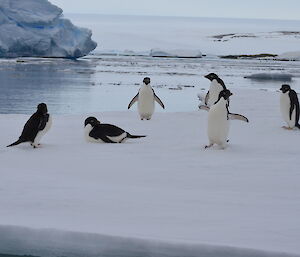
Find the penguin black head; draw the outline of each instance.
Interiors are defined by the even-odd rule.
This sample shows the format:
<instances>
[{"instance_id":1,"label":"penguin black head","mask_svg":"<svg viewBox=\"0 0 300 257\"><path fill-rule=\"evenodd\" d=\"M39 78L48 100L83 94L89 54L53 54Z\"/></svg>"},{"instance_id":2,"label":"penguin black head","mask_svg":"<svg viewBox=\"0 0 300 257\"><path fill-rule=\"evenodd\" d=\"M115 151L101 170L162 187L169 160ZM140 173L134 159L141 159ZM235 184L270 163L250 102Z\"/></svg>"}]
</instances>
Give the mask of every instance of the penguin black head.
<instances>
[{"instance_id":1,"label":"penguin black head","mask_svg":"<svg viewBox=\"0 0 300 257\"><path fill-rule=\"evenodd\" d=\"M45 103L42 103L38 104L37 108L37 112L41 114L47 114L48 110L47 109L47 105Z\"/></svg>"},{"instance_id":2,"label":"penguin black head","mask_svg":"<svg viewBox=\"0 0 300 257\"><path fill-rule=\"evenodd\" d=\"M146 85L150 84L150 78L149 77L145 77L143 80L143 83L147 84Z\"/></svg>"},{"instance_id":3,"label":"penguin black head","mask_svg":"<svg viewBox=\"0 0 300 257\"><path fill-rule=\"evenodd\" d=\"M289 85L285 84L283 84L280 89L282 92L283 93L285 93L289 91L290 89L291 91L291 87Z\"/></svg>"},{"instance_id":4,"label":"penguin black head","mask_svg":"<svg viewBox=\"0 0 300 257\"><path fill-rule=\"evenodd\" d=\"M215 80L213 79L218 79L219 78L218 75L215 74L215 73L211 73L209 74L205 76L203 76L211 81Z\"/></svg>"},{"instance_id":5,"label":"penguin black head","mask_svg":"<svg viewBox=\"0 0 300 257\"><path fill-rule=\"evenodd\" d=\"M229 97L233 94L229 91L231 90L226 89L224 90L222 90L219 94L219 99L223 98L222 97L226 100L230 98Z\"/></svg>"},{"instance_id":6,"label":"penguin black head","mask_svg":"<svg viewBox=\"0 0 300 257\"><path fill-rule=\"evenodd\" d=\"M98 124L100 124L100 122L96 119L98 118L93 117L89 117L87 118L86 118L85 122L85 126L87 126L89 124L93 127Z\"/></svg>"}]
</instances>

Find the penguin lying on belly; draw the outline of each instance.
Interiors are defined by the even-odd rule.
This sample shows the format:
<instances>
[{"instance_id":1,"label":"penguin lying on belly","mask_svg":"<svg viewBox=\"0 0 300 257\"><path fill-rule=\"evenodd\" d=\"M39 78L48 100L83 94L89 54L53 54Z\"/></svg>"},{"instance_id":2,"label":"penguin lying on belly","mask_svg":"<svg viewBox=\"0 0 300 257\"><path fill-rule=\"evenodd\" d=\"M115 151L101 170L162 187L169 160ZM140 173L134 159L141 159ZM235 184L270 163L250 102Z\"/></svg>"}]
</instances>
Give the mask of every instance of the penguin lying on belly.
<instances>
[{"instance_id":1,"label":"penguin lying on belly","mask_svg":"<svg viewBox=\"0 0 300 257\"><path fill-rule=\"evenodd\" d=\"M108 124L103 124L94 117L88 117L85 121L85 137L88 142L107 143L121 143L125 141L126 139L131 138L138 138L147 137L144 135L133 135L114 125Z\"/></svg>"},{"instance_id":2,"label":"penguin lying on belly","mask_svg":"<svg viewBox=\"0 0 300 257\"><path fill-rule=\"evenodd\" d=\"M287 124L289 126L283 126L283 128L288 129L293 129L296 127L300 129L299 120L299 102L297 94L294 90L292 90L290 86L286 84L284 84L280 89L282 92L280 98L280 107L283 119Z\"/></svg>"},{"instance_id":3,"label":"penguin lying on belly","mask_svg":"<svg viewBox=\"0 0 300 257\"><path fill-rule=\"evenodd\" d=\"M40 145L39 143L42 137L43 136L47 133L50 128L52 124L52 120L50 115L48 114L47 105L44 103L40 103L37 107L37 111L31 116L24 126L23 130L21 134L21 135L17 141L7 146L8 147L14 146L20 144L20 143L29 142L35 148L39 146Z\"/></svg>"},{"instance_id":4,"label":"penguin lying on belly","mask_svg":"<svg viewBox=\"0 0 300 257\"><path fill-rule=\"evenodd\" d=\"M166 108L165 107L163 103L155 93L153 89L150 84L150 79L149 77L145 77L143 81L143 85L139 90L138 94L132 99L128 106L128 110L135 102L138 102L138 110L141 120L145 119L150 120L154 112L155 106L155 101L164 109Z\"/></svg>"},{"instance_id":5,"label":"penguin lying on belly","mask_svg":"<svg viewBox=\"0 0 300 257\"><path fill-rule=\"evenodd\" d=\"M206 145L205 148L209 148L215 144L219 145L222 149L226 148L228 140L227 139L229 132L229 119L235 120L233 119L249 122L245 116L238 114L230 113L228 109L228 103L229 97L233 94L227 89L220 91L219 97L215 104L210 107L203 105L199 105L199 109L208 111L208 131L209 145Z\"/></svg>"}]
</instances>

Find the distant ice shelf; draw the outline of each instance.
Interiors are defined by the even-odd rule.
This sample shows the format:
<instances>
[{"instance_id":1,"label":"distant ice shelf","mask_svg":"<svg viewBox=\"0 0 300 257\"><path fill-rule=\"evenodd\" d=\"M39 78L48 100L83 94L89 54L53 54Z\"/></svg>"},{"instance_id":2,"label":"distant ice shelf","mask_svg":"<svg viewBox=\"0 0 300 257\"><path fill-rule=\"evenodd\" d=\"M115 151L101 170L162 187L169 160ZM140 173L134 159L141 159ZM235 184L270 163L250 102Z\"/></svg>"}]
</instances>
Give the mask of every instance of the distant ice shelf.
<instances>
[{"instance_id":1,"label":"distant ice shelf","mask_svg":"<svg viewBox=\"0 0 300 257\"><path fill-rule=\"evenodd\" d=\"M202 57L202 53L198 50L177 49L171 50L155 48L156 49L151 49L150 54L150 56L155 57L169 57L186 58L200 58Z\"/></svg>"},{"instance_id":2,"label":"distant ice shelf","mask_svg":"<svg viewBox=\"0 0 300 257\"><path fill-rule=\"evenodd\" d=\"M177 58L199 58L203 57L202 52L196 49L163 49L155 48L148 51L144 51L124 50L96 50L96 54L104 55L123 56L146 56L156 57Z\"/></svg>"},{"instance_id":3,"label":"distant ice shelf","mask_svg":"<svg viewBox=\"0 0 300 257\"><path fill-rule=\"evenodd\" d=\"M92 33L89 29L81 28L74 26L70 20L63 18L61 9L46 0L1 0L0 5L0 57L12 58L17 57L51 57L76 58L84 56L88 54L97 47L97 43L91 39Z\"/></svg>"}]
</instances>

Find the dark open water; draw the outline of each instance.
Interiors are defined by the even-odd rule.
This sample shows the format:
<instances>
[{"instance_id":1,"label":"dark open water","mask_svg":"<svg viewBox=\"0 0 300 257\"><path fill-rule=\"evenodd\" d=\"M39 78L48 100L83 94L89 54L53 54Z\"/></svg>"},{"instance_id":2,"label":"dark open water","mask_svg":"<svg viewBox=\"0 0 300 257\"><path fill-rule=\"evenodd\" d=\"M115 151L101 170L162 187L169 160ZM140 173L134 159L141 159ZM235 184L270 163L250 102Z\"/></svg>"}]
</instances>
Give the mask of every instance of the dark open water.
<instances>
[{"instance_id":1,"label":"dark open water","mask_svg":"<svg viewBox=\"0 0 300 257\"><path fill-rule=\"evenodd\" d=\"M202 76L212 71L219 74L230 89L239 88L245 88L277 90L283 82L290 83L296 90L300 91L300 62L282 62L267 60L262 61L256 60L227 60L216 58L186 59L116 56L90 56L79 60L49 59L13 59L0 61L0 114L32 114L39 102L47 102L50 113L59 114L78 114L108 111L125 111L132 97L136 94L141 82L145 76L150 76L154 87L157 93L167 104L167 111L194 111L197 107L197 93L208 89L210 83ZM272 72L290 74L294 76L293 81L256 81L242 78L248 75L261 72L268 73Z\"/></svg>"}]
</instances>

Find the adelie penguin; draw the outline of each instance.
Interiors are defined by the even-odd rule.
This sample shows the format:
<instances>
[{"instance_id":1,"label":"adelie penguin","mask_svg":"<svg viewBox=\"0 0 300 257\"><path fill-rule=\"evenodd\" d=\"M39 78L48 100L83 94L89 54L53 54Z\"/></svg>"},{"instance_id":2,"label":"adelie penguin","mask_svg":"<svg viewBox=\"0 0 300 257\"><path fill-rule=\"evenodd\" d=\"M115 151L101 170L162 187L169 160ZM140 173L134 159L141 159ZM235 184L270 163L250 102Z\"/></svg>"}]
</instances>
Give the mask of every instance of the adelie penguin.
<instances>
[{"instance_id":1,"label":"adelie penguin","mask_svg":"<svg viewBox=\"0 0 300 257\"><path fill-rule=\"evenodd\" d=\"M128 106L128 110L135 102L138 102L138 110L141 120L145 119L150 120L154 112L155 106L155 101L164 109L165 107L163 103L160 99L155 93L153 89L150 84L150 79L149 77L145 77L143 81L143 84L136 96L132 99Z\"/></svg>"},{"instance_id":2,"label":"adelie penguin","mask_svg":"<svg viewBox=\"0 0 300 257\"><path fill-rule=\"evenodd\" d=\"M205 101L205 105L209 106L209 107L216 103L217 100L221 91L226 89L225 83L224 83L222 79L219 78L217 74L213 73L211 73L205 76L204 77L211 81L209 90L206 95L205 98L204 103Z\"/></svg>"},{"instance_id":3,"label":"adelie penguin","mask_svg":"<svg viewBox=\"0 0 300 257\"><path fill-rule=\"evenodd\" d=\"M290 86L286 84L285 84L279 89L281 90L280 103L280 107L283 119L287 124L287 126L283 126L283 128L288 129L293 129L296 127L300 129L299 120L299 102L297 94L294 90L292 90Z\"/></svg>"},{"instance_id":4,"label":"adelie penguin","mask_svg":"<svg viewBox=\"0 0 300 257\"><path fill-rule=\"evenodd\" d=\"M143 135L133 135L114 125L108 124L103 124L94 117L88 117L85 121L84 125L85 127L85 137L86 141L90 142L103 143L121 143L128 139L133 139L145 137L147 136Z\"/></svg>"},{"instance_id":5,"label":"adelie penguin","mask_svg":"<svg viewBox=\"0 0 300 257\"><path fill-rule=\"evenodd\" d=\"M52 124L52 120L50 115L48 113L47 105L44 103L40 103L37 107L37 111L31 116L24 126L23 130L21 134L21 135L17 141L7 146L8 147L14 146L19 144L21 143L28 142L35 148L39 146L40 145L39 143L42 137L47 133L50 128Z\"/></svg>"},{"instance_id":6,"label":"adelie penguin","mask_svg":"<svg viewBox=\"0 0 300 257\"><path fill-rule=\"evenodd\" d=\"M209 148L215 144L219 145L224 150L227 146L229 130L229 120L235 120L233 119L249 122L245 116L238 114L230 113L228 109L228 103L229 97L233 94L227 89L220 91L218 99L216 103L210 107L203 105L199 106L200 109L208 111L208 125L207 129L209 144L204 147Z\"/></svg>"}]
</instances>

